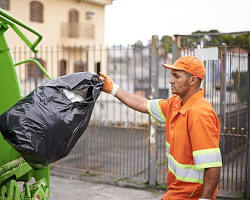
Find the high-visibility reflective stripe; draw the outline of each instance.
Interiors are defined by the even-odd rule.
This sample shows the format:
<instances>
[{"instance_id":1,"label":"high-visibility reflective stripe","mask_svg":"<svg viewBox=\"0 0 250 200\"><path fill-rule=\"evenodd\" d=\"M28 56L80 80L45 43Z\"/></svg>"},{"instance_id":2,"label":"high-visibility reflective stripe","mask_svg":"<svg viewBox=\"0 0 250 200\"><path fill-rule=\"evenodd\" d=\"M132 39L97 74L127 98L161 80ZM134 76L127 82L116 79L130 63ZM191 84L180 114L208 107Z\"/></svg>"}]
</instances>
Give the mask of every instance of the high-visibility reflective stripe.
<instances>
[{"instance_id":1,"label":"high-visibility reflective stripe","mask_svg":"<svg viewBox=\"0 0 250 200\"><path fill-rule=\"evenodd\" d=\"M196 168L202 168L217 167L222 166L222 160L220 150L219 148L211 148L213 149L198 150L193 152L193 157Z\"/></svg>"},{"instance_id":2,"label":"high-visibility reflective stripe","mask_svg":"<svg viewBox=\"0 0 250 200\"><path fill-rule=\"evenodd\" d=\"M165 124L166 120L166 119L163 113L159 104L160 99L159 101L158 99L156 106L157 104L157 108L158 112L162 119Z\"/></svg>"},{"instance_id":3,"label":"high-visibility reflective stripe","mask_svg":"<svg viewBox=\"0 0 250 200\"><path fill-rule=\"evenodd\" d=\"M148 111L150 114L154 119L155 120L157 121L155 122L161 123L162 123L162 124L166 122L166 119L162 112L160 107L158 103L159 101L159 99L155 100L149 100L148 103L147 107Z\"/></svg>"},{"instance_id":4,"label":"high-visibility reflective stripe","mask_svg":"<svg viewBox=\"0 0 250 200\"><path fill-rule=\"evenodd\" d=\"M193 151L193 156L207 154L220 153L220 149L218 148L213 148L211 149L205 149L201 150Z\"/></svg>"},{"instance_id":5,"label":"high-visibility reflective stripe","mask_svg":"<svg viewBox=\"0 0 250 200\"><path fill-rule=\"evenodd\" d=\"M154 115L151 110L150 105L150 101L152 100L149 100L147 105L147 109L149 113L158 125L159 124L161 123L154 117Z\"/></svg>"},{"instance_id":6,"label":"high-visibility reflective stripe","mask_svg":"<svg viewBox=\"0 0 250 200\"><path fill-rule=\"evenodd\" d=\"M189 164L182 164L175 160L171 154L167 154L167 157L172 160L177 167L185 169L196 169L196 168L195 165ZM199 171L205 171L202 169L197 169Z\"/></svg>"},{"instance_id":7,"label":"high-visibility reflective stripe","mask_svg":"<svg viewBox=\"0 0 250 200\"><path fill-rule=\"evenodd\" d=\"M214 167L221 167L222 166L222 162L215 162L211 163L207 163L199 164L195 165L196 169L202 169Z\"/></svg>"},{"instance_id":8,"label":"high-visibility reflective stripe","mask_svg":"<svg viewBox=\"0 0 250 200\"><path fill-rule=\"evenodd\" d=\"M170 145L167 141L166 144L166 153L170 153Z\"/></svg>"},{"instance_id":9,"label":"high-visibility reflective stripe","mask_svg":"<svg viewBox=\"0 0 250 200\"><path fill-rule=\"evenodd\" d=\"M182 181L187 182L198 183L203 184L203 176L202 179L198 179L189 177L186 177L186 174L184 178L184 176L180 176L172 169L170 168L172 167L168 166L169 171L173 174L175 175L176 179ZM204 171L202 174L204 175Z\"/></svg>"},{"instance_id":10,"label":"high-visibility reflective stripe","mask_svg":"<svg viewBox=\"0 0 250 200\"><path fill-rule=\"evenodd\" d=\"M196 169L196 166L194 165L185 165L180 163L174 159L172 155L170 155L170 145L166 140L166 149L168 160L168 168L171 173L175 175L176 179L182 181L186 182L201 183L202 185L203 181L204 173L204 169Z\"/></svg>"},{"instance_id":11,"label":"high-visibility reflective stripe","mask_svg":"<svg viewBox=\"0 0 250 200\"><path fill-rule=\"evenodd\" d=\"M204 173L204 169L197 169L196 170L195 165L186 165L178 163L169 153L167 153L168 159L168 167L171 172L176 176L176 179L187 182L201 183L202 185L203 181Z\"/></svg>"},{"instance_id":12,"label":"high-visibility reflective stripe","mask_svg":"<svg viewBox=\"0 0 250 200\"><path fill-rule=\"evenodd\" d=\"M222 160L221 158L221 154L219 153L215 153L217 154L205 154L201 155L193 156L195 165L208 163L221 162Z\"/></svg>"}]
</instances>

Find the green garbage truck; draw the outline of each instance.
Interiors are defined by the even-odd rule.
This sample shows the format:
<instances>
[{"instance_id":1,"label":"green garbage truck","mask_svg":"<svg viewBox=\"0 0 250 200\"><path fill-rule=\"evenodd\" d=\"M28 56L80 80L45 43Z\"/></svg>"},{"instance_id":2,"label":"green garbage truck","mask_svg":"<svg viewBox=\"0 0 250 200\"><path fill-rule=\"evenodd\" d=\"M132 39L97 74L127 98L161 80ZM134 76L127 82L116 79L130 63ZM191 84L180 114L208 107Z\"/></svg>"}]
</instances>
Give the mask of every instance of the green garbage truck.
<instances>
[{"instance_id":1,"label":"green garbage truck","mask_svg":"<svg viewBox=\"0 0 250 200\"><path fill-rule=\"evenodd\" d=\"M3 138L0 133L0 200L47 200L49 197L49 178L50 174L49 167L38 169L33 169ZM24 63L31 62L35 63L44 73L49 79L49 76L39 62L33 59L29 59L18 63L15 63L6 39L6 32L8 29L12 29L34 53L37 53L36 47L42 39L42 35L33 29L7 13L0 8L0 114L6 111L22 98L19 81L15 68ZM22 30L25 29L38 37L34 42L33 42L28 39Z\"/></svg>"}]
</instances>

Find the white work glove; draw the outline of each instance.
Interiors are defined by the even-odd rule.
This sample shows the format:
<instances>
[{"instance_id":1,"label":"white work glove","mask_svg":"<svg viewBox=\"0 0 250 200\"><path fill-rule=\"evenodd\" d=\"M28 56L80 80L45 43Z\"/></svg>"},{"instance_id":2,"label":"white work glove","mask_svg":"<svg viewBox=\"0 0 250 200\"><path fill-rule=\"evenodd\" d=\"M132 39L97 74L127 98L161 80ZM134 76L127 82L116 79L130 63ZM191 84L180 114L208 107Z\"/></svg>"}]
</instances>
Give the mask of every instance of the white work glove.
<instances>
[{"instance_id":1,"label":"white work glove","mask_svg":"<svg viewBox=\"0 0 250 200\"><path fill-rule=\"evenodd\" d=\"M102 90L103 91L112 95L115 96L116 93L119 87L119 85L115 84L110 77L105 74L101 72L100 73L101 76L104 80L104 84Z\"/></svg>"}]
</instances>

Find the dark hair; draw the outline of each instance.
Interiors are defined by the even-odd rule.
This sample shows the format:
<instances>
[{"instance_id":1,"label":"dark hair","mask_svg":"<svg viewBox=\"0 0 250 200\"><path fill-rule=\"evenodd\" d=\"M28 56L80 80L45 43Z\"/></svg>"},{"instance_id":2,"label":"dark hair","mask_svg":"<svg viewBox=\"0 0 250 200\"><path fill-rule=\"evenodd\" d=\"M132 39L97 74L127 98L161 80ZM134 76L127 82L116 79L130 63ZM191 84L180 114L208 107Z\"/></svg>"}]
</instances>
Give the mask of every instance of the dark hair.
<instances>
[{"instance_id":1,"label":"dark hair","mask_svg":"<svg viewBox=\"0 0 250 200\"><path fill-rule=\"evenodd\" d=\"M185 71L186 75L186 77L187 79L191 77L192 75L193 77L193 75ZM199 82L199 86L201 84L202 80L201 78L197 77Z\"/></svg>"}]
</instances>

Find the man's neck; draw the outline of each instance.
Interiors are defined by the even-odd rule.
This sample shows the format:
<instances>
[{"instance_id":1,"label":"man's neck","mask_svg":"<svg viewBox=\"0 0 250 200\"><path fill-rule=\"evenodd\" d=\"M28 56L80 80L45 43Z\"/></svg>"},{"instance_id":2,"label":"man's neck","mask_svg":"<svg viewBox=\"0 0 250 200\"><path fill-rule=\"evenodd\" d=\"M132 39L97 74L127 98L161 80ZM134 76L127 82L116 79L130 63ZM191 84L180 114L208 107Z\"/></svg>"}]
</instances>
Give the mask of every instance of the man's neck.
<instances>
[{"instance_id":1,"label":"man's neck","mask_svg":"<svg viewBox=\"0 0 250 200\"><path fill-rule=\"evenodd\" d=\"M191 96L200 90L200 88L195 88L197 89L190 90L184 95L186 96L181 97L182 101L183 101L182 105L184 105L188 100Z\"/></svg>"}]
</instances>

